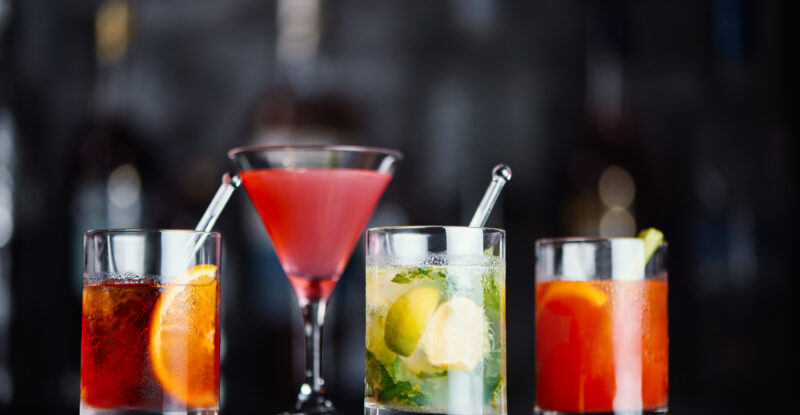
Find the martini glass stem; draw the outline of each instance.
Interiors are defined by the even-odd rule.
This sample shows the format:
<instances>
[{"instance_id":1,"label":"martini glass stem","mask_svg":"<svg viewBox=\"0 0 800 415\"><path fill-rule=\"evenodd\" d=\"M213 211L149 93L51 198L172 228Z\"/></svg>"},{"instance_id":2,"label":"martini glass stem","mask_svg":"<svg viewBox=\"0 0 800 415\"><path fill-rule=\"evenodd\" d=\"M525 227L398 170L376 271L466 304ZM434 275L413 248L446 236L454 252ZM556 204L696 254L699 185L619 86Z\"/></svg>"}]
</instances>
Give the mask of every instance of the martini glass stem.
<instances>
[{"instance_id":1,"label":"martini glass stem","mask_svg":"<svg viewBox=\"0 0 800 415\"><path fill-rule=\"evenodd\" d=\"M322 330L324 322L326 304L325 300L318 299L310 300L303 308L304 328L306 348L306 361L305 382L310 386L312 391L316 393L322 393L323 381L321 377L321 352Z\"/></svg>"},{"instance_id":2,"label":"martini glass stem","mask_svg":"<svg viewBox=\"0 0 800 415\"><path fill-rule=\"evenodd\" d=\"M296 410L303 410L309 413L335 413L332 403L324 395L324 381L321 376L321 354L322 332L327 302L325 298L312 298L310 299L301 299L301 308L303 317L306 353L306 360L305 381L298 396Z\"/></svg>"}]
</instances>

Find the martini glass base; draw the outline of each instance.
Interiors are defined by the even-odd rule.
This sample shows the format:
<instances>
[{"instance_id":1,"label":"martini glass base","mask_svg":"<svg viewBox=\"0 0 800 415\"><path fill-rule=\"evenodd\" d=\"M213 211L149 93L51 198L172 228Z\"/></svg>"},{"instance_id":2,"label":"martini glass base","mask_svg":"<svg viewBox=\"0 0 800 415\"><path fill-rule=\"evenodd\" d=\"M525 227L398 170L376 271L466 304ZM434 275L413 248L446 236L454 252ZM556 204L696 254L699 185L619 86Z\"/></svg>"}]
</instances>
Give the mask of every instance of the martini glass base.
<instances>
[{"instance_id":1,"label":"martini glass base","mask_svg":"<svg viewBox=\"0 0 800 415\"><path fill-rule=\"evenodd\" d=\"M311 393L305 394L301 392L298 396L298 400L293 411L280 413L279 415L342 415L327 398L321 393L312 391ZM310 389L306 383L302 387Z\"/></svg>"}]
</instances>

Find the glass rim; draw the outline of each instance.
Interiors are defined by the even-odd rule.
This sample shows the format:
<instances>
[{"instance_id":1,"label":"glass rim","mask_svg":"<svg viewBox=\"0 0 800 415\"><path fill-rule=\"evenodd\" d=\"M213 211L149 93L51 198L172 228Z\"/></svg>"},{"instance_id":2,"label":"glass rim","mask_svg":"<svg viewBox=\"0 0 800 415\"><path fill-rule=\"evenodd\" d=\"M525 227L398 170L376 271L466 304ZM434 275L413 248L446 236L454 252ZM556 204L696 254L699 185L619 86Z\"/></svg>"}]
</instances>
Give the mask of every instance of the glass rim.
<instances>
[{"instance_id":1,"label":"glass rim","mask_svg":"<svg viewBox=\"0 0 800 415\"><path fill-rule=\"evenodd\" d=\"M606 237L584 236L572 236L570 237L553 237L539 238L535 240L535 245L547 245L561 243L594 243L627 240L642 240L637 237ZM668 246L667 240L663 240L660 246Z\"/></svg>"},{"instance_id":2,"label":"glass rim","mask_svg":"<svg viewBox=\"0 0 800 415\"><path fill-rule=\"evenodd\" d=\"M147 234L164 233L189 234L205 235L217 238L221 237L221 233L217 231L199 231L191 229L171 228L107 228L103 229L93 229L84 231L84 236L91 236L105 234Z\"/></svg>"},{"instance_id":3,"label":"glass rim","mask_svg":"<svg viewBox=\"0 0 800 415\"><path fill-rule=\"evenodd\" d=\"M505 234L505 230L501 228L491 227L473 227L457 225L402 225L398 226L386 226L372 227L365 230L368 232L377 233L393 231L414 230L421 231L425 230L444 229L471 229L486 232L486 231Z\"/></svg>"},{"instance_id":4,"label":"glass rim","mask_svg":"<svg viewBox=\"0 0 800 415\"><path fill-rule=\"evenodd\" d=\"M403 160L403 153L399 151L385 148L347 145L310 145L278 145L250 146L234 147L227 152L228 158L233 159L238 154L250 152L258 152L280 150L328 150L350 152L366 152L379 153L392 156L399 160Z\"/></svg>"}]
</instances>

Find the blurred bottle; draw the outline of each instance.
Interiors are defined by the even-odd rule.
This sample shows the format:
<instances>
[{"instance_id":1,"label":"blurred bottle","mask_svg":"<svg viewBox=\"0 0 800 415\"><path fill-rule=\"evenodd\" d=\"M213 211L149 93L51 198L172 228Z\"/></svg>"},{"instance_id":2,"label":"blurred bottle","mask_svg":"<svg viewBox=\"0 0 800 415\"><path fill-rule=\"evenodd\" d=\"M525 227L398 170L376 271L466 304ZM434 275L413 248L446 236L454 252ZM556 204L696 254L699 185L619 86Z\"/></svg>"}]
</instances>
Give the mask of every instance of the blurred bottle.
<instances>
[{"instance_id":1,"label":"blurred bottle","mask_svg":"<svg viewBox=\"0 0 800 415\"><path fill-rule=\"evenodd\" d=\"M88 120L75 139L71 191L72 241L73 274L72 285L76 294L80 293L81 286L83 245L82 237L84 230L100 228L125 228L152 225L153 209L148 200L153 193L157 177L152 170L151 160L141 145L142 141L128 115L128 106L130 94L130 54L133 31L133 10L128 0L104 0L98 6L95 16L95 45L96 67L94 88L89 108Z\"/></svg>"},{"instance_id":2,"label":"blurred bottle","mask_svg":"<svg viewBox=\"0 0 800 415\"><path fill-rule=\"evenodd\" d=\"M13 386L9 368L9 331L12 309L11 282L11 241L14 229L14 214L15 178L17 161L16 152L16 128L10 112L4 104L2 96L0 94L0 409L10 403L13 391Z\"/></svg>"},{"instance_id":3,"label":"blurred bottle","mask_svg":"<svg viewBox=\"0 0 800 415\"><path fill-rule=\"evenodd\" d=\"M13 392L13 385L9 365L9 332L11 320L12 306L11 285L11 244L14 228L15 189L17 168L17 132L13 116L6 104L6 77L5 68L2 63L6 62L4 49L6 24L10 16L10 2L6 0L0 0L0 63L0 110L0 411L10 404Z\"/></svg>"},{"instance_id":4,"label":"blurred bottle","mask_svg":"<svg viewBox=\"0 0 800 415\"><path fill-rule=\"evenodd\" d=\"M647 175L642 165L646 161L642 145L642 139L632 113L625 103L625 86L624 57L625 53L624 10L618 6L592 3L586 5L586 106L582 132L577 144L569 155L563 180L559 187L563 193L561 211L561 224L566 234L610 237L617 236L634 236L641 225L651 225L646 218L640 226L637 222L642 192L646 191Z\"/></svg>"}]
</instances>

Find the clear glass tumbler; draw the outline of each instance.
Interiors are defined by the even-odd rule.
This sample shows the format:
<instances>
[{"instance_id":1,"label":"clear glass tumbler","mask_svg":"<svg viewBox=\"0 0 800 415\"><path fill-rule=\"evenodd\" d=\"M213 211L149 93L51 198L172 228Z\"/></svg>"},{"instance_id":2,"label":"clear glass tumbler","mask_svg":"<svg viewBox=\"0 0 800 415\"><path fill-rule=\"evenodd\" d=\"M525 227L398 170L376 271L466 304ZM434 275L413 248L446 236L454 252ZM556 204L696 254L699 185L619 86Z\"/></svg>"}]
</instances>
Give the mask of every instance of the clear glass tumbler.
<instances>
[{"instance_id":1,"label":"clear glass tumbler","mask_svg":"<svg viewBox=\"0 0 800 415\"><path fill-rule=\"evenodd\" d=\"M663 413L667 412L668 378L668 339L666 243L662 244L650 258L645 258L644 243L638 238L563 238L538 240L536 244L536 414L644 414Z\"/></svg>"},{"instance_id":2,"label":"clear glass tumbler","mask_svg":"<svg viewBox=\"0 0 800 415\"><path fill-rule=\"evenodd\" d=\"M365 415L393 415L427 413L438 414L506 414L505 259L505 232L499 228L438 227L394 227L374 228L367 230L366 259L366 374Z\"/></svg>"},{"instance_id":3,"label":"clear glass tumbler","mask_svg":"<svg viewBox=\"0 0 800 415\"><path fill-rule=\"evenodd\" d=\"M139 414L144 413L217 414L219 397L219 298L220 234L178 230L126 230L89 230L84 237L85 253L82 310L81 367L81 414Z\"/></svg>"}]
</instances>

